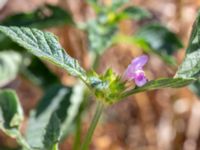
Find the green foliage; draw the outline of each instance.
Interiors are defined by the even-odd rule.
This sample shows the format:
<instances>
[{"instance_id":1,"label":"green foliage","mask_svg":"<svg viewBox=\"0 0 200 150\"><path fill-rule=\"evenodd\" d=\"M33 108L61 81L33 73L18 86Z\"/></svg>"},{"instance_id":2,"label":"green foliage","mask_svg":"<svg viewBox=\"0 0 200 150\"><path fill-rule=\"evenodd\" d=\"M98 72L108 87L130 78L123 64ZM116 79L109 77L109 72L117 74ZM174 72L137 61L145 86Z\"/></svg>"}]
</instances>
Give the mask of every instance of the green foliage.
<instances>
[{"instance_id":1,"label":"green foliage","mask_svg":"<svg viewBox=\"0 0 200 150\"><path fill-rule=\"evenodd\" d=\"M46 5L34 11L29 13L24 13L16 14L12 16L10 16L2 21L1 22L0 24L2 25L11 26L22 26L40 28L46 28L54 26L69 24L73 24L74 23L72 18L70 14L66 11L60 8L60 7L50 5Z\"/></svg>"},{"instance_id":2,"label":"green foliage","mask_svg":"<svg viewBox=\"0 0 200 150\"><path fill-rule=\"evenodd\" d=\"M54 6L46 5L45 8L40 8L33 12L26 14L19 14L8 18L1 23L3 25L12 25L10 27L0 26L0 42L2 43L0 49L9 48L13 48L16 50L28 50L34 57L28 57L29 63L25 65L22 72L34 82L43 87L45 93L38 105L31 113L26 133L26 138L28 142L22 137L18 129L23 118L22 110L15 92L8 90L0 90L0 128L7 134L12 137L16 138L24 150L57 150L59 141L63 138L66 137L73 127L78 115L80 117L79 111L83 98L83 87L81 83L73 87L68 87L61 85L59 80L46 66L39 58L49 61L66 70L69 74L82 80L91 90L96 97L100 102L100 106L95 116L85 143L83 147L87 149L99 117L103 109L103 103L108 104L113 104L126 97L140 92L149 91L164 88L177 88L185 86L196 81L200 71L199 36L199 17L196 19L187 52L186 58L177 72L175 78L165 78L150 81L142 87L126 87L126 81L109 69L102 75L92 72L87 73L79 64L77 60L68 55L61 46L57 38L52 34L48 32L44 32L30 27L45 28L53 25L74 24L73 20L69 14L63 10ZM102 54L106 48L112 45L115 40L114 36L117 32L117 24L124 19L131 19L140 20L151 16L148 12L138 7L131 6L121 10L119 8L128 0L113 0L111 6L106 6L101 10L101 4L96 0L88 0L97 13L97 18L87 22L85 30L87 30L90 49L97 54ZM175 50L183 46L175 34L159 24L149 24L138 31L136 36L124 39L126 41L136 43L142 47L148 52L150 51L156 53L166 60L170 59ZM0 74L0 85L4 85L15 78L19 68L20 63L26 61L22 59L23 53L11 52L6 52L0 52L0 70L5 74ZM16 26L29 26L27 27L11 27Z\"/></svg>"},{"instance_id":3,"label":"green foliage","mask_svg":"<svg viewBox=\"0 0 200 150\"><path fill-rule=\"evenodd\" d=\"M15 91L8 89L3 89L5 90L0 90L0 129L6 134L11 137L16 139L25 150L31 150L31 149L22 136L19 130L19 127L23 119L23 112L17 96L15 92Z\"/></svg>"},{"instance_id":4,"label":"green foliage","mask_svg":"<svg viewBox=\"0 0 200 150\"><path fill-rule=\"evenodd\" d=\"M100 76L94 73L87 75L85 71L81 68L77 61L69 56L61 47L56 38L51 34L47 32L43 32L35 29L25 28L10 27L6 27L0 26L0 30L15 42L28 49L32 53L40 58L46 59L51 61L61 67L67 70L70 74L80 78L92 89L97 97L103 99L107 103L112 103L116 101L121 93L125 90L123 81L121 82L120 78L112 73L114 72L109 71L103 75ZM184 85L189 84L189 82L194 81L191 79L164 79L166 80L151 81L141 89L134 89L134 94L136 90L137 91L142 91L154 89L154 87L157 89L163 87L175 87L175 85L179 86L180 82ZM168 85L168 82L173 84ZM37 39L37 42L34 41Z\"/></svg>"},{"instance_id":5,"label":"green foliage","mask_svg":"<svg viewBox=\"0 0 200 150\"><path fill-rule=\"evenodd\" d=\"M50 135L53 134L52 137L50 138L54 138L54 134L58 134L58 132L55 133L50 131L55 129L53 128L59 128L56 126L59 126L60 134L59 132L59 137L64 137L69 133L73 126L74 121L78 113L79 108L83 99L82 100L83 92L83 86L79 84L73 88L60 85L54 85L48 89L35 110L32 112L29 120L28 127L26 134L26 137L31 147L39 149L46 148L48 148L46 146L51 144L46 144L45 142L49 143L53 139L44 142L45 137L50 134ZM52 123L54 119L55 119L59 120L60 124L52 124ZM46 134L43 132L45 128L50 128ZM53 114L56 114L56 117L52 117ZM49 118L53 118L52 120ZM49 121L49 125L47 125L48 123Z\"/></svg>"},{"instance_id":6,"label":"green foliage","mask_svg":"<svg viewBox=\"0 0 200 150\"><path fill-rule=\"evenodd\" d=\"M56 114L52 114L52 115L46 128L45 135L43 141L44 146L45 144L45 149L48 150L55 150L57 149L60 135L60 121Z\"/></svg>"},{"instance_id":7,"label":"green foliage","mask_svg":"<svg viewBox=\"0 0 200 150\"><path fill-rule=\"evenodd\" d=\"M166 62L170 64L175 64L175 61L171 55L176 51L184 46L182 44L181 42L175 33L172 32L165 27L157 23L152 23L154 24L149 24L143 27L136 33L135 38L137 38L144 41L144 42L150 46L150 51L157 54L158 55Z\"/></svg>"},{"instance_id":8,"label":"green foliage","mask_svg":"<svg viewBox=\"0 0 200 150\"><path fill-rule=\"evenodd\" d=\"M162 78L164 79L160 79L149 81L148 83L141 87L135 87L132 89L126 91L122 94L120 98L127 97L127 96L135 94L141 92L153 90L164 88L179 88L190 84L196 80L195 78L189 78L185 79L181 78Z\"/></svg>"},{"instance_id":9,"label":"green foliage","mask_svg":"<svg viewBox=\"0 0 200 150\"><path fill-rule=\"evenodd\" d=\"M106 49L112 44L112 39L115 34L117 30L117 29L116 25L110 25L102 24L97 20L92 20L87 23L87 29L89 44L89 48L92 52L93 51L98 54L102 54L105 50Z\"/></svg>"},{"instance_id":10,"label":"green foliage","mask_svg":"<svg viewBox=\"0 0 200 150\"><path fill-rule=\"evenodd\" d=\"M21 106L20 106L18 98L15 92L11 90L0 90L0 106L2 114L2 117L0 122L2 125L0 126L5 128L5 129L18 128L20 124L23 119L23 114Z\"/></svg>"},{"instance_id":11,"label":"green foliage","mask_svg":"<svg viewBox=\"0 0 200 150\"><path fill-rule=\"evenodd\" d=\"M111 104L117 101L119 97L120 94L125 90L125 86L124 82L122 82L120 77L115 74L111 69L108 69L104 74L99 77L98 76L98 75L93 72L88 76L92 76L88 79L90 79L91 87L93 88L96 98L102 100L106 103L109 104Z\"/></svg>"},{"instance_id":12,"label":"green foliage","mask_svg":"<svg viewBox=\"0 0 200 150\"><path fill-rule=\"evenodd\" d=\"M172 32L165 27L159 24L155 23L151 24L149 24L141 28L140 29L136 34L136 37L143 39L149 44L152 48L153 49L157 51L161 51L166 54L170 55L172 54L178 49L182 48L183 46L181 42L177 36L177 35Z\"/></svg>"},{"instance_id":13,"label":"green foliage","mask_svg":"<svg viewBox=\"0 0 200 150\"><path fill-rule=\"evenodd\" d=\"M127 2L127 0L116 0L112 1L112 5L107 6L103 6L103 4L100 4L99 1L93 0L88 0L89 4L91 4L96 11L97 15L96 19L90 20L84 25L84 29L85 29L88 35L88 37L89 49L97 54L101 54L109 47L113 44L113 39L118 30L118 24L121 20L128 19L139 20L147 18L151 16L149 12L145 10L135 6L131 6L121 10L118 10L122 5L123 4ZM79 27L82 28L82 27L83 26Z\"/></svg>"},{"instance_id":14,"label":"green foliage","mask_svg":"<svg viewBox=\"0 0 200 150\"><path fill-rule=\"evenodd\" d=\"M189 42L189 44L186 51L186 55L176 74L176 77L188 78L191 77L199 77L200 67L200 42L199 38L200 30L200 13L199 13L197 18L193 26L193 28L191 36Z\"/></svg>"},{"instance_id":15,"label":"green foliage","mask_svg":"<svg viewBox=\"0 0 200 150\"><path fill-rule=\"evenodd\" d=\"M22 62L22 58L20 54L16 52L10 50L8 51L4 51L0 52L0 73L1 71L0 76L0 87L4 86L10 82L11 81L15 79L18 73L20 66L20 65Z\"/></svg>"},{"instance_id":16,"label":"green foliage","mask_svg":"<svg viewBox=\"0 0 200 150\"><path fill-rule=\"evenodd\" d=\"M7 36L14 42L18 44L22 47L26 49L34 55L40 58L46 59L50 61L64 69L70 74L79 78L86 82L87 77L86 76L85 71L80 66L77 60L74 59L66 53L64 49L62 48L57 39L52 33L47 32L43 32L39 30L35 29L28 28L22 27L23 28L17 27L10 27L0 26L0 32L1 32Z\"/></svg>"},{"instance_id":17,"label":"green foliage","mask_svg":"<svg viewBox=\"0 0 200 150\"><path fill-rule=\"evenodd\" d=\"M191 90L199 96L200 96L200 83L199 78L200 68L200 56L199 58L200 52L200 41L199 37L200 31L200 13L199 11L197 18L194 23L188 46L186 50L186 55L176 74L176 77L188 78L189 77L194 77L198 78L198 80L194 83L189 86Z\"/></svg>"}]
</instances>

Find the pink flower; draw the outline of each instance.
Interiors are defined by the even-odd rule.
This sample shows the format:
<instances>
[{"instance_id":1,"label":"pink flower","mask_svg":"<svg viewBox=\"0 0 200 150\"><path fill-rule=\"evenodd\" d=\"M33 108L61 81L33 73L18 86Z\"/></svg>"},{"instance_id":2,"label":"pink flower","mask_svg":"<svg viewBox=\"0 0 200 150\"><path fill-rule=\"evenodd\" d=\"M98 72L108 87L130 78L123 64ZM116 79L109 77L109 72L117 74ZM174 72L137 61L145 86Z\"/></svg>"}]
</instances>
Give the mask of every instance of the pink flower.
<instances>
[{"instance_id":1,"label":"pink flower","mask_svg":"<svg viewBox=\"0 0 200 150\"><path fill-rule=\"evenodd\" d=\"M133 80L134 80L136 85L140 87L146 84L148 80L147 79L145 75L145 72L143 70L143 66L147 63L148 59L148 56L146 55L142 55L138 57L137 57L132 60L131 65L130 63L125 73L126 78Z\"/></svg>"}]
</instances>

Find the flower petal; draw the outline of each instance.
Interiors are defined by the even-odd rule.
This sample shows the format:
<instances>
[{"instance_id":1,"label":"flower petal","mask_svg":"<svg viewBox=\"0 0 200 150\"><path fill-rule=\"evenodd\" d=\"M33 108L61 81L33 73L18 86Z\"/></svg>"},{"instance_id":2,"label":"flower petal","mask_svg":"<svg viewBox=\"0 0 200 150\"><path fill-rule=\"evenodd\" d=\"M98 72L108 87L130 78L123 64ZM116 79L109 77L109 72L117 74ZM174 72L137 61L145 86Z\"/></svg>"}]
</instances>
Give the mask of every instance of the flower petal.
<instances>
[{"instance_id":1,"label":"flower petal","mask_svg":"<svg viewBox=\"0 0 200 150\"><path fill-rule=\"evenodd\" d=\"M147 79L143 70L139 70L135 72L134 77L135 84L140 87L146 84L147 83Z\"/></svg>"},{"instance_id":2,"label":"flower petal","mask_svg":"<svg viewBox=\"0 0 200 150\"><path fill-rule=\"evenodd\" d=\"M148 56L146 55L141 55L141 56L134 58L131 63L133 71L134 70L140 69L147 63L148 59Z\"/></svg>"},{"instance_id":3,"label":"flower petal","mask_svg":"<svg viewBox=\"0 0 200 150\"><path fill-rule=\"evenodd\" d=\"M134 76L135 72L134 74L135 69L134 71L132 65L129 65L125 72L125 78L128 79L134 79Z\"/></svg>"}]
</instances>

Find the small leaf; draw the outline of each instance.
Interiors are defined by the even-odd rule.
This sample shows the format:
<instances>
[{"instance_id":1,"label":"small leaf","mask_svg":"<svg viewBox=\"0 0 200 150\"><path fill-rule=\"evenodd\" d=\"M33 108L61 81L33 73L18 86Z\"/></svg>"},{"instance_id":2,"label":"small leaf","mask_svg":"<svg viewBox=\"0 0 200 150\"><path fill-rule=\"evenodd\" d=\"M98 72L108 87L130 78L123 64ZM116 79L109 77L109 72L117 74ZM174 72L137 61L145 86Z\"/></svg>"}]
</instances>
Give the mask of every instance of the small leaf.
<instances>
[{"instance_id":1,"label":"small leaf","mask_svg":"<svg viewBox=\"0 0 200 150\"><path fill-rule=\"evenodd\" d=\"M34 148L40 148L44 147L44 143L42 143L44 135L44 132L43 132L46 127L48 122L49 122L51 116L54 112L56 114L60 121L60 125L59 125L62 134L60 135L62 138L66 136L71 129L73 125L73 121L74 121L77 114L82 101L83 91L83 87L82 85L78 85L73 88L69 87L67 87L57 84L59 85L54 85L48 89L35 110L32 112L29 120L28 127L26 132L26 136L29 144ZM37 132L33 132L36 131L37 129ZM39 124L37 123L40 122Z\"/></svg>"},{"instance_id":2,"label":"small leaf","mask_svg":"<svg viewBox=\"0 0 200 150\"><path fill-rule=\"evenodd\" d=\"M4 86L16 78L17 75L20 67L20 65L22 62L22 56L18 53L10 50L8 51L4 51L0 52L0 87Z\"/></svg>"},{"instance_id":3,"label":"small leaf","mask_svg":"<svg viewBox=\"0 0 200 150\"><path fill-rule=\"evenodd\" d=\"M78 61L74 59L66 53L59 43L56 37L51 33L47 32L43 32L39 30L35 29L28 28L22 27L23 28L15 27L10 27L0 26L0 32L1 32L7 36L14 42L18 44L22 47L26 49L34 55L40 58L42 58L50 61L64 69L70 74L74 76L78 77L84 81L87 82L87 77L85 72L83 68L79 65Z\"/></svg>"},{"instance_id":4,"label":"small leaf","mask_svg":"<svg viewBox=\"0 0 200 150\"><path fill-rule=\"evenodd\" d=\"M193 27L189 42L188 46L186 50L186 55L176 74L176 77L181 77L185 78L192 77L197 77L198 79L197 81L189 86L190 89L199 96L200 96L200 83L199 79L200 67L200 41L199 37L200 31L200 12L199 12L197 17L193 25Z\"/></svg>"},{"instance_id":5,"label":"small leaf","mask_svg":"<svg viewBox=\"0 0 200 150\"><path fill-rule=\"evenodd\" d=\"M58 143L60 139L60 121L56 114L54 112L51 117L48 124L47 125L43 141L44 147L47 150L55 150L54 147L57 147Z\"/></svg>"},{"instance_id":6,"label":"small leaf","mask_svg":"<svg viewBox=\"0 0 200 150\"><path fill-rule=\"evenodd\" d=\"M0 123L3 128L9 129L14 128L18 128L20 124L23 119L23 114L22 109L17 96L15 92L11 90L0 90L0 106L3 118L0 119Z\"/></svg>"},{"instance_id":7,"label":"small leaf","mask_svg":"<svg viewBox=\"0 0 200 150\"><path fill-rule=\"evenodd\" d=\"M143 19L151 17L151 14L146 10L139 7L134 6L130 6L126 8L119 13L118 12L117 19L117 20L128 19L140 20Z\"/></svg>"},{"instance_id":8,"label":"small leaf","mask_svg":"<svg viewBox=\"0 0 200 150\"><path fill-rule=\"evenodd\" d=\"M87 30L89 43L90 50L98 54L102 54L108 47L112 45L112 39L114 36L117 30L117 29L116 25L108 25L102 24L97 20L93 20L89 22L88 22L87 26Z\"/></svg>"},{"instance_id":9,"label":"small leaf","mask_svg":"<svg viewBox=\"0 0 200 150\"><path fill-rule=\"evenodd\" d=\"M151 47L153 49L156 51L158 51L163 54L171 55L178 49L182 48L183 46L181 42L178 37L177 37L175 33L172 32L165 27L159 24L153 23L154 24L149 24L143 27L136 33L136 37L145 40Z\"/></svg>"},{"instance_id":10,"label":"small leaf","mask_svg":"<svg viewBox=\"0 0 200 150\"><path fill-rule=\"evenodd\" d=\"M200 41L199 37L200 31L200 13L199 13L197 18L193 26L193 28L190 39L189 44L186 51L186 55L176 74L176 77L188 78L193 77L199 77L200 69Z\"/></svg>"},{"instance_id":11,"label":"small leaf","mask_svg":"<svg viewBox=\"0 0 200 150\"><path fill-rule=\"evenodd\" d=\"M141 87L134 87L134 88L127 91L122 94L121 98L123 98L137 93L142 92L153 90L164 88L179 88L187 85L190 84L196 80L197 79L191 78L186 79L180 78L162 78L164 79L153 80L148 82L148 83Z\"/></svg>"},{"instance_id":12,"label":"small leaf","mask_svg":"<svg viewBox=\"0 0 200 150\"><path fill-rule=\"evenodd\" d=\"M59 7L50 5L46 5L34 11L29 13L21 13L11 16L0 22L1 25L12 26L22 26L39 28L41 29L50 27L55 26L67 24L73 24L73 21L71 16L68 12L64 10Z\"/></svg>"},{"instance_id":13,"label":"small leaf","mask_svg":"<svg viewBox=\"0 0 200 150\"><path fill-rule=\"evenodd\" d=\"M15 91L8 89L3 89L5 90L0 90L0 129L6 134L11 137L16 139L16 140L24 149L25 150L32 150L25 140L22 136L20 132L19 127L24 117L23 116L23 111L18 98Z\"/></svg>"}]
</instances>

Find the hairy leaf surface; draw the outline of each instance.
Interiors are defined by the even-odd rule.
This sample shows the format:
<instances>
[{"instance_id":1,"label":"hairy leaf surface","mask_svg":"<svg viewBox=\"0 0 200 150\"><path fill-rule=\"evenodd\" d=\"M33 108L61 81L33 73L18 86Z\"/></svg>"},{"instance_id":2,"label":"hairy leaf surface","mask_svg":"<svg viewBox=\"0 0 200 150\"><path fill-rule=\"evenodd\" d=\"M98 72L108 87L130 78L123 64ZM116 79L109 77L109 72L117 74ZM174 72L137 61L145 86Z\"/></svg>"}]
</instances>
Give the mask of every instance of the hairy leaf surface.
<instances>
[{"instance_id":1,"label":"hairy leaf surface","mask_svg":"<svg viewBox=\"0 0 200 150\"><path fill-rule=\"evenodd\" d=\"M79 65L78 61L74 59L66 53L59 43L58 39L51 33L47 32L43 32L39 30L30 28L22 27L23 28L17 27L10 27L0 26L0 32L1 32L7 36L14 42L18 44L22 47L26 49L30 52L36 56L50 61L64 69L70 74L79 78L86 82L87 78L87 77L83 68Z\"/></svg>"}]
</instances>

